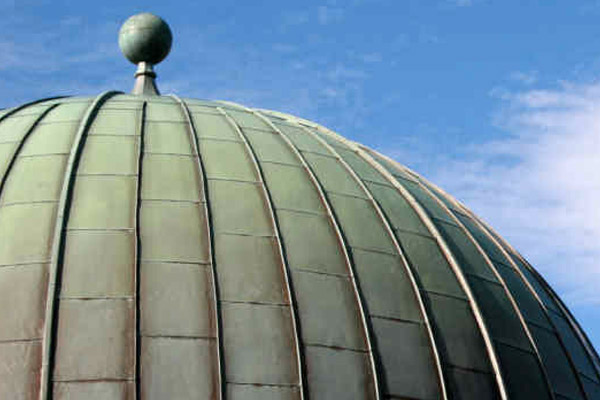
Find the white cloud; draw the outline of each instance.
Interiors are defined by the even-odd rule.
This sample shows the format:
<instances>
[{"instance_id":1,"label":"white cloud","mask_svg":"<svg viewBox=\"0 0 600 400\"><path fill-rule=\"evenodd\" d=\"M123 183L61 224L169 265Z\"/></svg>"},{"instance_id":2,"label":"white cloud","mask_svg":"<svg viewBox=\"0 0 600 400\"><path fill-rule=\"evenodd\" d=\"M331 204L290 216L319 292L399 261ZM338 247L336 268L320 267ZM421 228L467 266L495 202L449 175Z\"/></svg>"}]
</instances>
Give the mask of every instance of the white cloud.
<instances>
[{"instance_id":1,"label":"white cloud","mask_svg":"<svg viewBox=\"0 0 600 400\"><path fill-rule=\"evenodd\" d=\"M432 181L437 182L485 219L529 258L532 263L555 286L561 291L571 304L600 304L600 239L600 84L578 85L563 83L560 88L551 90L530 90L517 93L503 92L501 97L502 107L495 119L495 123L508 133L504 138L470 147L463 159L450 161L433 174Z\"/></svg>"},{"instance_id":2,"label":"white cloud","mask_svg":"<svg viewBox=\"0 0 600 400\"><path fill-rule=\"evenodd\" d=\"M537 71L530 71L526 72L522 71L516 71L510 74L510 79L524 84L527 85L531 85L537 82L538 78L538 74Z\"/></svg>"}]
</instances>

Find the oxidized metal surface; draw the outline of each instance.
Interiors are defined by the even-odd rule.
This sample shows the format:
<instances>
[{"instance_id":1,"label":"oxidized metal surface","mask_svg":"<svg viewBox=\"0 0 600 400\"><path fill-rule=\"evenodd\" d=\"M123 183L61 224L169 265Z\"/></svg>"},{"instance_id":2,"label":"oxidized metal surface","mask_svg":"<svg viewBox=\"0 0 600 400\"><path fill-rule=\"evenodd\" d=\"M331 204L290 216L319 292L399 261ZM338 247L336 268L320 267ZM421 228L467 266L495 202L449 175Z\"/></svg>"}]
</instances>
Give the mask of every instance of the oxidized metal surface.
<instances>
[{"instance_id":1,"label":"oxidized metal surface","mask_svg":"<svg viewBox=\"0 0 600 400\"><path fill-rule=\"evenodd\" d=\"M392 398L431 399L600 399L599 358L570 314L546 283L516 251L461 204L407 168L311 122L276 112L249 109L233 103L110 94L96 98L49 99L0 113L0 399L365 399Z\"/></svg>"}]
</instances>

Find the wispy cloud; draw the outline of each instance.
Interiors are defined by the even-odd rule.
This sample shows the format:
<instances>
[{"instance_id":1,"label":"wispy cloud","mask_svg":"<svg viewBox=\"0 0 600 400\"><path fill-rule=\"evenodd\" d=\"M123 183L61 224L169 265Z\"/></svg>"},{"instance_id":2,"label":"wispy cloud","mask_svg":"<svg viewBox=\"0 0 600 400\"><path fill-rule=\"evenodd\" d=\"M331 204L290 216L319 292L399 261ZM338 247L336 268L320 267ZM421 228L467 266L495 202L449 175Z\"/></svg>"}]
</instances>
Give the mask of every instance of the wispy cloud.
<instances>
[{"instance_id":1,"label":"wispy cloud","mask_svg":"<svg viewBox=\"0 0 600 400\"><path fill-rule=\"evenodd\" d=\"M537 71L516 71L512 73L511 73L509 77L511 80L527 85L531 85L537 82L538 80L538 75Z\"/></svg>"},{"instance_id":2,"label":"wispy cloud","mask_svg":"<svg viewBox=\"0 0 600 400\"><path fill-rule=\"evenodd\" d=\"M600 207L600 84L577 85L564 83L557 89L530 90L516 93L504 92L501 98L502 108L496 116L495 123L508 133L506 137L477 146L472 146L462 159L452 160L434 173L433 180L461 199L478 214L483 216L518 248L525 249L525 254L544 275L564 292L572 304L600 304L600 292L596 289L600 283Z\"/></svg>"}]
</instances>

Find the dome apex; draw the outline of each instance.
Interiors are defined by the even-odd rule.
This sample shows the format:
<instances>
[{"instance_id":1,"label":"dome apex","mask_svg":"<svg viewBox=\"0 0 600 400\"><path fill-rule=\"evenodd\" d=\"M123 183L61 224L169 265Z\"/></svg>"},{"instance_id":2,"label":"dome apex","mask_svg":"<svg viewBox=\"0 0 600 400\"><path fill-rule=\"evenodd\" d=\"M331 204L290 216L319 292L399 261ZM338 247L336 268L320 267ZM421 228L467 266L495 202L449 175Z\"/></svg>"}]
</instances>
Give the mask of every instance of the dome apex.
<instances>
[{"instance_id":1,"label":"dome apex","mask_svg":"<svg viewBox=\"0 0 600 400\"><path fill-rule=\"evenodd\" d=\"M172 40L172 34L168 25L162 18L150 13L142 13L129 17L122 26L119 33L119 46L125 57L133 63L138 64L144 62L154 65L160 63L168 54L171 48Z\"/></svg>"}]
</instances>

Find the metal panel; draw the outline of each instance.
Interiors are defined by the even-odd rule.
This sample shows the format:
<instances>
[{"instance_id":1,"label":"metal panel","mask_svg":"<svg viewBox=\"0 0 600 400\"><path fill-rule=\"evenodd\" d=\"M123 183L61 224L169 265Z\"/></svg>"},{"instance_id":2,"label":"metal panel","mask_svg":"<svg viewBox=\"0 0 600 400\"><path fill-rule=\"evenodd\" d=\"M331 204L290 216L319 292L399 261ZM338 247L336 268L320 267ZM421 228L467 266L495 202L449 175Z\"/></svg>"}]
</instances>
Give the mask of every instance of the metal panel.
<instances>
[{"instance_id":1,"label":"metal panel","mask_svg":"<svg viewBox=\"0 0 600 400\"><path fill-rule=\"evenodd\" d=\"M378 219L376 212L368 200L352 197L342 196L330 193L329 196L332 206L339 218L344 232L350 246L354 246L359 248L375 250L385 252L391 254L396 254L394 245L389 235Z\"/></svg>"},{"instance_id":2,"label":"metal panel","mask_svg":"<svg viewBox=\"0 0 600 400\"><path fill-rule=\"evenodd\" d=\"M239 385L236 384L229 384L227 390L227 398L231 400L300 400L300 394L299 389L294 387L272 386Z\"/></svg>"},{"instance_id":3,"label":"metal panel","mask_svg":"<svg viewBox=\"0 0 600 400\"><path fill-rule=\"evenodd\" d=\"M50 239L52 234L52 223L56 210L56 205L51 203L38 203L36 204L23 204L0 208L0 265L10 265L45 262L49 260Z\"/></svg>"},{"instance_id":4,"label":"metal panel","mask_svg":"<svg viewBox=\"0 0 600 400\"><path fill-rule=\"evenodd\" d=\"M283 209L305 211L312 213L320 213L325 215L325 208L321 202L317 192L314 188L304 169L292 166L275 164L262 163L262 168L265 180L269 185L273 200L278 210Z\"/></svg>"},{"instance_id":5,"label":"metal panel","mask_svg":"<svg viewBox=\"0 0 600 400\"><path fill-rule=\"evenodd\" d=\"M440 352L445 363L480 373L492 373L485 349L484 343L472 314L468 301L460 299L430 293L428 299L432 320L435 324L436 337Z\"/></svg>"},{"instance_id":6,"label":"metal panel","mask_svg":"<svg viewBox=\"0 0 600 400\"><path fill-rule=\"evenodd\" d=\"M222 307L224 352L227 382L273 385L299 385L297 363L289 362L296 359L291 317L288 306L278 306L223 303Z\"/></svg>"},{"instance_id":7,"label":"metal panel","mask_svg":"<svg viewBox=\"0 0 600 400\"><path fill-rule=\"evenodd\" d=\"M343 275L347 274L347 269L340 245L335 237L335 233L326 216L283 210L279 210L278 213L282 235L286 244L286 257L291 268Z\"/></svg>"},{"instance_id":8,"label":"metal panel","mask_svg":"<svg viewBox=\"0 0 600 400\"><path fill-rule=\"evenodd\" d=\"M27 157L61 154L68 155L75 135L80 125L75 122L65 122L63 123L51 123L53 124L43 123L39 124L34 135L33 134L19 155Z\"/></svg>"},{"instance_id":9,"label":"metal panel","mask_svg":"<svg viewBox=\"0 0 600 400\"><path fill-rule=\"evenodd\" d=\"M244 129L243 131L251 144L256 154L257 159L263 163L270 162L297 165L295 166L301 167L301 165L294 153L290 150L288 146L275 131L260 131L249 129Z\"/></svg>"},{"instance_id":10,"label":"metal panel","mask_svg":"<svg viewBox=\"0 0 600 400\"><path fill-rule=\"evenodd\" d=\"M160 316L150 311L147 319L148 334L160 335L146 338L148 355L155 357L146 360L148 374L142 376L141 392L157 398L188 397L204 393L212 398L222 399L224 387L220 310L219 305L219 289L216 279L211 208L207 198L207 184L203 162L198 150L198 141L195 128L186 105L181 99L174 96L170 102L177 106L171 108L173 113L178 113L179 118L171 117L172 122L167 123L146 122L145 137L153 140L153 147L161 145L161 161L155 165L147 164L146 172L159 180L170 180L169 174L163 176L161 164L182 182L175 184L161 184L144 188L142 183L142 195L146 201L155 196L171 201L194 201L202 220L189 220L182 224L196 224L203 232L194 247L202 247L207 261L201 265L145 263L144 267L149 273L143 279L146 306L142 310L164 310L165 315ZM172 345L172 353L160 358L160 352ZM181 358L194 357L189 362L191 369L181 362ZM161 143L167 140L176 143L174 147L166 147ZM160 344L166 339L165 335L178 342ZM189 354L180 357L178 353L187 349ZM170 276L171 285L162 284ZM172 162L176 168L166 166L166 162ZM145 160L151 162L156 153ZM168 134L170 139L158 140ZM192 158L182 157L189 153ZM171 310L182 310L176 314ZM155 108L149 108L150 114ZM160 383L160 388L153 387Z\"/></svg>"},{"instance_id":11,"label":"metal panel","mask_svg":"<svg viewBox=\"0 0 600 400\"><path fill-rule=\"evenodd\" d=\"M430 360L431 356L430 342L425 331L420 324L372 318L372 322L380 351L382 362L386 367L384 371L385 383L389 392L395 396L412 398L431 399L439 397L439 389L432 378L436 375L435 366Z\"/></svg>"},{"instance_id":12,"label":"metal panel","mask_svg":"<svg viewBox=\"0 0 600 400\"><path fill-rule=\"evenodd\" d=\"M137 136L91 136L86 139L86 151L83 152L78 171L79 174L137 174ZM135 110L130 113L136 115ZM90 132L95 132L94 127Z\"/></svg>"},{"instance_id":13,"label":"metal panel","mask_svg":"<svg viewBox=\"0 0 600 400\"><path fill-rule=\"evenodd\" d=\"M209 177L208 187L208 191L210 195L211 201L215 206L213 209L213 222L215 231L240 234L263 236L273 236L273 231L268 219L268 212L264 207L264 198L260 189L255 183L212 180ZM238 201L243 198L245 201Z\"/></svg>"},{"instance_id":14,"label":"metal panel","mask_svg":"<svg viewBox=\"0 0 600 400\"><path fill-rule=\"evenodd\" d=\"M373 350L365 310L344 238L321 185L301 153L284 133L261 114L253 112L272 128L295 155L306 173L303 177L305 184L300 185L301 190L310 181L315 188L295 191L297 198L302 200L303 206L298 206L309 209L307 213L278 208L278 215L283 224L284 236L291 268L304 271L334 273L338 279L347 274L348 286L352 291L356 307L355 312L359 315L361 328L359 335L366 345L369 362L366 367L371 369L373 382L364 384L342 373L340 368L335 368L335 359L330 357L323 358L317 365L323 369L318 377L309 370L316 360L307 358L309 390L324 380L334 381L346 391L353 389L353 385L357 383L364 389L338 394L346 397L355 393L365 392L365 397L369 398L373 395L379 399L379 381L377 377ZM302 291L297 291L301 304L312 300ZM279 186L270 182L276 193L285 191L286 185ZM329 336L331 334L326 330L315 336L315 343L318 343L321 335ZM356 368L361 369L360 365L346 365L345 370ZM313 352L307 347L308 358L313 357ZM275 194L275 199L290 198ZM325 211L328 222L320 214ZM318 203L314 197L315 191L318 195ZM312 336L313 332L307 332L306 336ZM312 309L308 316L316 313ZM299 311L304 312L305 305ZM339 252L331 250L339 248ZM338 325L333 329L341 329ZM347 306L353 308L350 302ZM331 362L331 368L326 367ZM353 362L359 361L354 357ZM297 173L296 177L303 176ZM278 207L282 205L275 202ZM306 258L305 254L311 254ZM347 332L354 332L356 329Z\"/></svg>"},{"instance_id":15,"label":"metal panel","mask_svg":"<svg viewBox=\"0 0 600 400\"><path fill-rule=\"evenodd\" d=\"M146 338L142 341L141 360L143 367L143 373L141 377L141 398L151 400L178 399L178 400L209 399L216 398L219 387L215 381L213 367L216 363L210 343L204 340L172 338Z\"/></svg>"},{"instance_id":16,"label":"metal panel","mask_svg":"<svg viewBox=\"0 0 600 400\"><path fill-rule=\"evenodd\" d=\"M148 154L144 154L144 170L141 187L141 196L146 200L163 200L180 201L199 202L202 193L197 183L199 180L194 159L187 156Z\"/></svg>"},{"instance_id":17,"label":"metal panel","mask_svg":"<svg viewBox=\"0 0 600 400\"><path fill-rule=\"evenodd\" d=\"M24 340L40 340L42 332L43 322L41 316L45 300L44 292L47 284L47 264L31 264L27 265L0 268L0 319L2 323L0 327L0 343Z\"/></svg>"},{"instance_id":18,"label":"metal panel","mask_svg":"<svg viewBox=\"0 0 600 400\"><path fill-rule=\"evenodd\" d=\"M209 263L209 256L206 246L208 234L204 228L205 224L205 217L197 205L192 203L162 202L147 201L142 205L140 219L143 223L141 229L141 240L144 245L143 250L142 260L147 260L205 264ZM166 236L164 232L170 232Z\"/></svg>"},{"instance_id":19,"label":"metal panel","mask_svg":"<svg viewBox=\"0 0 600 400\"><path fill-rule=\"evenodd\" d=\"M191 116L199 139L206 139L210 138L214 139L239 140L237 133L232 128L224 115L213 115L192 113Z\"/></svg>"},{"instance_id":20,"label":"metal panel","mask_svg":"<svg viewBox=\"0 0 600 400\"><path fill-rule=\"evenodd\" d=\"M414 294L412 290L412 284L404 271L399 267L402 261L399 256L364 250L353 249L352 254L356 264L357 273L361 278L361 284L365 301L369 306L369 311L372 316L376 316L422 323L421 311L418 305L414 300Z\"/></svg>"},{"instance_id":21,"label":"metal panel","mask_svg":"<svg viewBox=\"0 0 600 400\"><path fill-rule=\"evenodd\" d=\"M132 268L135 262L134 256L135 240L133 233L124 231L71 231L66 234L62 284L61 289L61 297L80 297L91 298L132 296L134 292L134 275Z\"/></svg>"},{"instance_id":22,"label":"metal panel","mask_svg":"<svg viewBox=\"0 0 600 400\"><path fill-rule=\"evenodd\" d=\"M134 378L134 367L135 349L131 340L134 336L134 302L128 299L73 300L68 299L60 299L60 314L56 337L56 357L53 381L82 381L110 379L115 380L130 380Z\"/></svg>"},{"instance_id":23,"label":"metal panel","mask_svg":"<svg viewBox=\"0 0 600 400\"><path fill-rule=\"evenodd\" d=\"M325 156L309 153L304 153L303 155L308 163L311 167L324 188L329 192L344 194L350 196L354 196L362 198L367 198L360 186L348 173L344 167L340 163L337 159L331 156Z\"/></svg>"},{"instance_id":24,"label":"metal panel","mask_svg":"<svg viewBox=\"0 0 600 400\"><path fill-rule=\"evenodd\" d=\"M557 337L552 330L542 329L531 325L530 329L541 354L542 360L546 368L553 390L557 393L572 399L581 399L585 398L582 391L580 390L576 376L562 347Z\"/></svg>"},{"instance_id":25,"label":"metal panel","mask_svg":"<svg viewBox=\"0 0 600 400\"><path fill-rule=\"evenodd\" d=\"M399 245L396 241L389 223L367 189L347 163L340 159L334 149L329 146L320 138L309 130L305 130L315 139L331 154L344 169L347 175L360 189L361 193L359 197L349 197L329 192L328 197L339 221L345 237L348 241L348 245L363 249L369 248L386 253L403 255ZM444 399L446 395L444 383L435 344L431 347L439 378L439 388ZM328 192L332 187L336 189L335 183L326 180L322 185ZM425 325L430 341L432 338L426 315L424 313ZM364 202L360 197L365 195L370 207L363 206ZM323 167L317 161L316 165L311 165L311 168ZM382 373L386 374L395 373L385 369L384 367ZM402 390L410 392L412 387L408 386ZM420 302L419 294L415 291L416 296L415 300ZM374 221L379 221L380 225L377 229ZM419 362L411 359L408 364ZM391 363L388 367L395 368L395 364ZM372 237L376 237L379 241L375 243ZM361 223L363 227L366 232L361 232ZM428 376L430 382L436 379ZM322 159L326 157L312 155ZM306 160L311 163L310 157ZM399 270L403 266L398 265ZM343 185L347 188L352 186ZM435 387L434 383L430 388ZM426 363L427 361L419 360ZM392 390L391 394L395 394Z\"/></svg>"},{"instance_id":26,"label":"metal panel","mask_svg":"<svg viewBox=\"0 0 600 400\"><path fill-rule=\"evenodd\" d=\"M349 145L355 151L362 156L368 161L392 183L413 208L427 227L443 252L469 300L474 314L486 345L494 371L501 397L506 399L506 393L502 376L500 372L497 358L492 345L491 340L480 311L463 274L456 262L456 261L431 220L415 200L415 199L398 180L392 178L390 173L383 168L372 158L358 148L358 146L350 145L349 142L344 140L343 142ZM430 339L434 344L434 340L430 332ZM406 181L405 184L412 184L412 181ZM439 361L439 355L435 358Z\"/></svg>"},{"instance_id":27,"label":"metal panel","mask_svg":"<svg viewBox=\"0 0 600 400\"><path fill-rule=\"evenodd\" d=\"M509 346L500 343L496 343L496 348L502 367L503 374L506 380L508 393L510 399L521 400L542 399L551 399L552 394L547 391L547 384L539 370L539 365L535 354L528 352Z\"/></svg>"},{"instance_id":28,"label":"metal panel","mask_svg":"<svg viewBox=\"0 0 600 400\"><path fill-rule=\"evenodd\" d=\"M60 400L76 400L80 399L91 400L100 400L117 399L130 400L134 399L134 386L133 382L126 382L58 382L54 384L53 399Z\"/></svg>"},{"instance_id":29,"label":"metal panel","mask_svg":"<svg viewBox=\"0 0 600 400\"><path fill-rule=\"evenodd\" d=\"M192 150L197 164L198 176L201 179L199 183L202 191L202 201L205 218L205 227L208 234L208 239L207 248L209 255L210 264L207 270L209 276L211 288L209 298L211 309L210 318L212 322L212 329L215 340L213 347L213 364L217 367L212 369L214 385L215 385L214 396L217 400L224 397L225 386L223 352L222 327L221 311L219 302L220 294L220 289L218 285L215 261L212 207L207 194L208 188L208 183L203 159L199 151L198 134L196 127L186 103L174 95L173 97L179 104L188 124L188 135Z\"/></svg>"},{"instance_id":30,"label":"metal panel","mask_svg":"<svg viewBox=\"0 0 600 400\"><path fill-rule=\"evenodd\" d=\"M498 398L497 392L495 386L494 376L490 373L486 374L477 371L465 370L458 368L448 368L447 372L450 377L449 391L451 394L452 398L464 400L477 400L488 399L493 400Z\"/></svg>"},{"instance_id":31,"label":"metal panel","mask_svg":"<svg viewBox=\"0 0 600 400\"><path fill-rule=\"evenodd\" d=\"M57 209L49 273L44 326L42 362L40 385L40 400L50 396L52 382L58 379L79 380L85 377L104 378L103 372L114 372L114 377L122 378L130 366L125 361L128 355L127 348L131 348L127 342L130 314L132 310L131 305L121 300L105 300L98 302L88 302L77 300L68 300L58 301L59 291L61 283L66 234L74 189L74 179L88 132L99 109L115 92L106 92L97 97L88 108L88 103L73 103L66 105L64 109L58 108L48 121L71 121L82 114L85 106L87 110L81 119L77 132L73 135L73 139L64 173ZM69 354L80 354L89 349L88 357L75 359ZM116 332L104 331L99 327L115 327ZM89 361L95 357L101 361L97 364ZM68 357L61 358L62 351L67 351ZM56 318L60 309L64 311L60 318ZM79 325L81 329L69 329ZM65 324L69 327L65 333Z\"/></svg>"},{"instance_id":32,"label":"metal panel","mask_svg":"<svg viewBox=\"0 0 600 400\"><path fill-rule=\"evenodd\" d=\"M299 317L302 324L303 340L306 345L316 345L366 351L366 343L360 330L355 328L361 324L359 312L354 295L350 279L345 276L335 276L309 272L292 270L292 276L296 293Z\"/></svg>"},{"instance_id":33,"label":"metal panel","mask_svg":"<svg viewBox=\"0 0 600 400\"><path fill-rule=\"evenodd\" d=\"M359 400L372 399L375 390L373 386L375 381L373 375L368 354L354 351L311 346L306 348L307 379L310 383L308 390L311 399L332 399ZM335 371L337 378L331 379L332 375L331 370Z\"/></svg>"},{"instance_id":34,"label":"metal panel","mask_svg":"<svg viewBox=\"0 0 600 400\"><path fill-rule=\"evenodd\" d=\"M40 374L41 355L42 351L40 341L24 341L26 342L8 343L0 343L0 398L4 399L19 400L28 400L35 399L38 394L38 389Z\"/></svg>"},{"instance_id":35,"label":"metal panel","mask_svg":"<svg viewBox=\"0 0 600 400\"><path fill-rule=\"evenodd\" d=\"M272 198L268 188L265 183L263 174L254 149L236 121L221 108L217 108L228 120L243 142L259 182L258 186L262 191L264 202L264 208L268 211L268 215L276 245L277 254L274 258L275 263L279 265L281 274L282 283L284 294L287 299L287 309L291 326L290 333L292 337L290 339L294 354L293 357L296 363L295 367L297 376L297 383L300 387L301 398L305 397L304 358L300 344L301 340L300 335L298 318L295 298L289 270L289 266L284 256L284 251L279 224L274 208ZM242 122L254 126L267 125L252 114L247 114L247 116L240 117Z\"/></svg>"},{"instance_id":36,"label":"metal panel","mask_svg":"<svg viewBox=\"0 0 600 400\"><path fill-rule=\"evenodd\" d=\"M410 263L416 271L422 286L424 290L462 299L468 299L461 288L458 280L450 268L447 260L434 239L404 232L398 232L397 235L400 242Z\"/></svg>"},{"instance_id":37,"label":"metal panel","mask_svg":"<svg viewBox=\"0 0 600 400\"><path fill-rule=\"evenodd\" d=\"M261 237L215 234L215 256L219 261L219 273L218 277L221 297L222 301L251 302L258 302L280 304L287 303L287 298L281 276L281 271L273 267L278 256L277 243L273 237Z\"/></svg>"},{"instance_id":38,"label":"metal panel","mask_svg":"<svg viewBox=\"0 0 600 400\"><path fill-rule=\"evenodd\" d=\"M528 321L535 321L540 326L545 327L553 333L549 339L546 331L541 335L541 330L534 326L530 327L541 341L540 346L545 348L540 351L550 375L553 386L563 386L564 380L573 379L569 371L576 368L572 356L567 351L559 334L552 323L546 310L543 306L549 301L551 309L557 310L553 300L544 292L540 297L536 291L536 287L526 279L530 273L518 258L511 257L508 246L493 232L461 205L441 190L428 183L424 183L432 188L438 195L442 199L455 210L459 217L467 223L470 230L474 231L479 241L485 244L485 248L492 252L496 258L502 260L505 264L495 261L499 272L515 297L521 311ZM583 383L583 376L579 375L574 377L581 391L585 391ZM548 341L557 341L556 346L549 346ZM571 392L581 395L584 394L576 390ZM537 290L545 291L538 285ZM544 354L545 350L549 354Z\"/></svg>"},{"instance_id":39,"label":"metal panel","mask_svg":"<svg viewBox=\"0 0 600 400\"><path fill-rule=\"evenodd\" d=\"M146 337L163 336L187 338L214 338L214 322L211 316L212 309L210 295L211 284L206 266L201 266L194 264L142 263L140 270L140 296L142 304L141 311L141 336Z\"/></svg>"},{"instance_id":40,"label":"metal panel","mask_svg":"<svg viewBox=\"0 0 600 400\"><path fill-rule=\"evenodd\" d=\"M429 232L403 197L399 195L397 189L393 187L366 182L366 185L373 196L381 206L394 229L417 233L426 236L431 236Z\"/></svg>"},{"instance_id":41,"label":"metal panel","mask_svg":"<svg viewBox=\"0 0 600 400\"><path fill-rule=\"evenodd\" d=\"M135 208L133 204L136 194L136 181L135 176L114 176L87 175L78 177L74 185L73 202L78 205L70 211L69 229L134 229Z\"/></svg>"}]
</instances>

